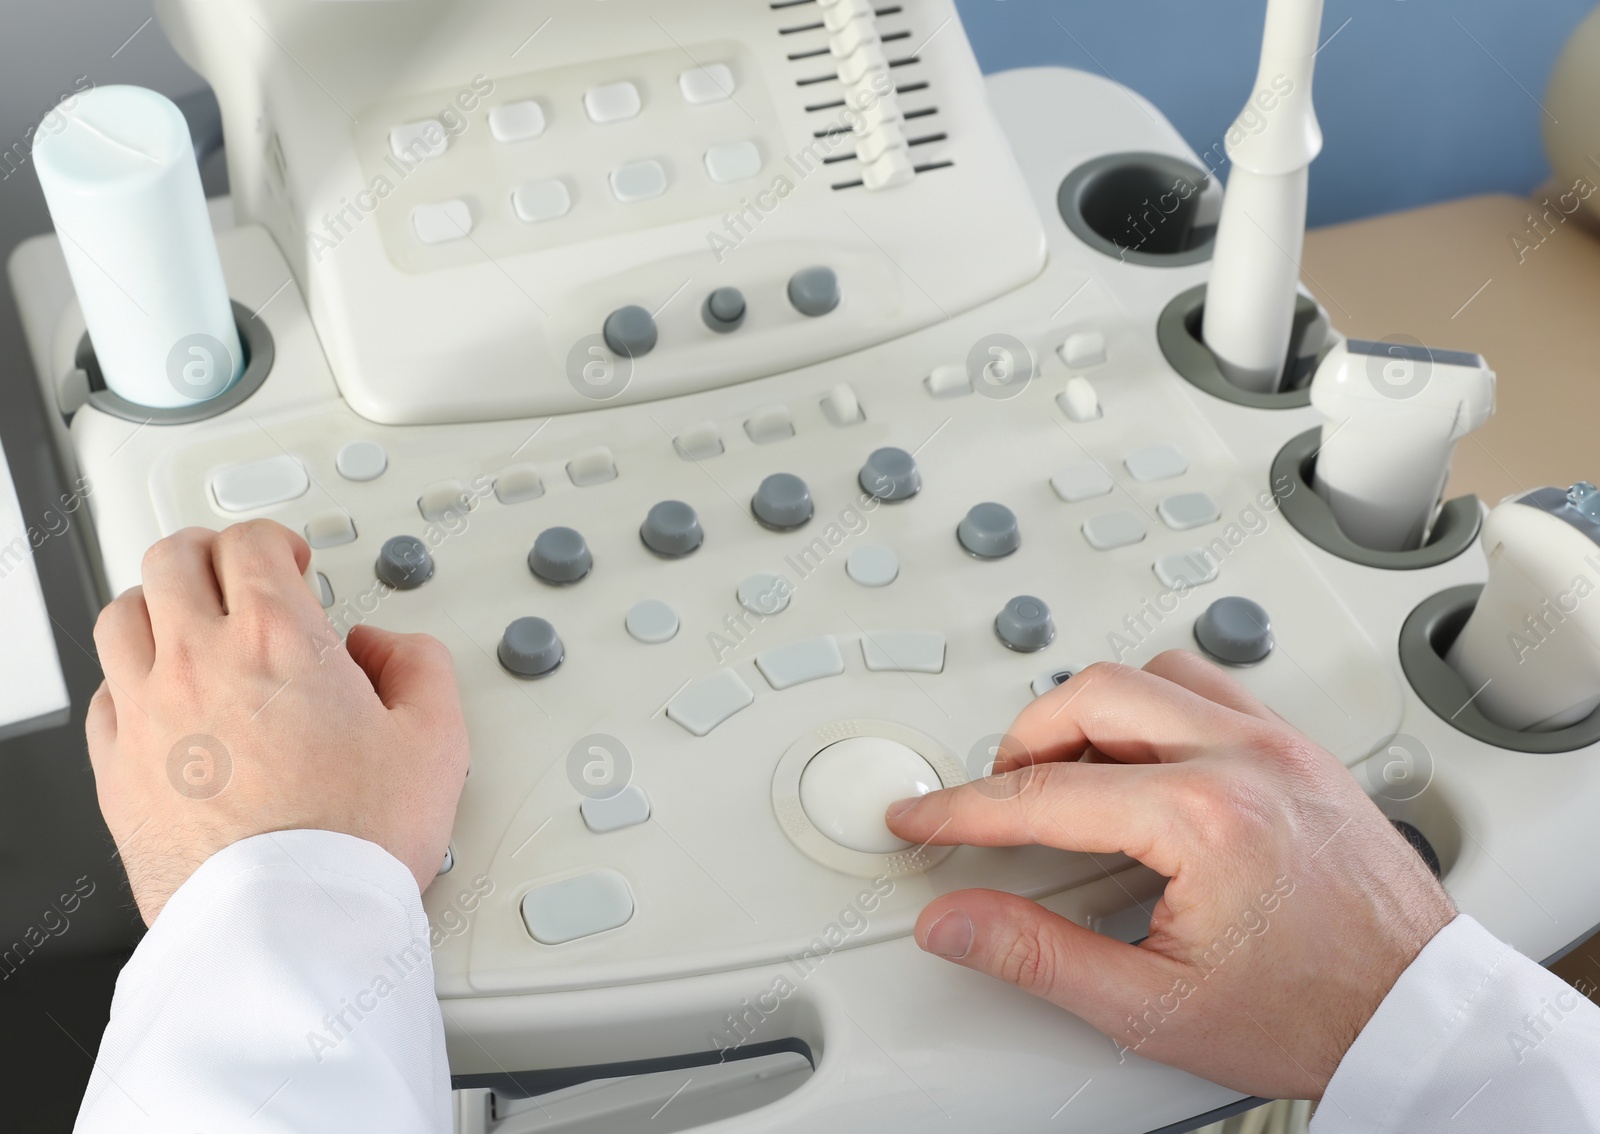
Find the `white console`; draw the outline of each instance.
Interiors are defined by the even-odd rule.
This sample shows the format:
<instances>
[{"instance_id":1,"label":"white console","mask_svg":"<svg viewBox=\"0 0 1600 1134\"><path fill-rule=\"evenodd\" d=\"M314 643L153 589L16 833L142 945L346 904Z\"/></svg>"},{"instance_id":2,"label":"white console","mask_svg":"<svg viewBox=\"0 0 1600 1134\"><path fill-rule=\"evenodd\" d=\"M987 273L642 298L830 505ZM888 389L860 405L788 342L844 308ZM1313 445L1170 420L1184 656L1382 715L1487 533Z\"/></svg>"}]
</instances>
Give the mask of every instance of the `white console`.
<instances>
[{"instance_id":1,"label":"white console","mask_svg":"<svg viewBox=\"0 0 1600 1134\"><path fill-rule=\"evenodd\" d=\"M947 2L873 8L864 4L661 5L624 0L583 19L504 0L447 16L433 6L161 3L163 19L183 55L214 82L231 139L230 166L237 206L272 233L302 286L346 403L368 420L396 425L512 418L585 409L585 398L560 376L610 310L640 304L659 324L660 341L619 401L651 400L782 372L892 339L1002 295L1039 273L1045 237L983 97L982 80ZM825 263L843 283L843 303L824 330L793 310L783 295L794 272ZM702 297L727 284L747 293L751 313L735 347L701 321ZM960 217L933 242L919 217Z\"/></svg>"},{"instance_id":2,"label":"white console","mask_svg":"<svg viewBox=\"0 0 1600 1134\"><path fill-rule=\"evenodd\" d=\"M632 1129L614 1112L558 1093L584 1080L719 1061L686 1114L739 1117L738 1130L1087 1129L1141 1134L1238 1102L1235 1093L1128 1055L1069 1015L918 951L908 931L931 896L970 885L1010 889L1101 931L1138 939L1161 880L1127 861L1033 849L905 848L857 838L828 778L805 779L817 753L855 740L895 783L971 779L1017 711L1065 671L1210 641L1262 700L1348 764L1390 814L1423 832L1460 906L1535 958L1555 953L1600 923L1600 890L1562 868L1600 853L1592 812L1600 768L1592 749L1532 757L1470 738L1418 700L1396 655L1401 624L1430 595L1486 577L1477 547L1420 570L1388 570L1331 555L1286 520L1274 459L1321 417L1290 392L1270 409L1215 398L1175 372L1157 339L1162 311L1209 276L1203 253L1160 260L1109 255L1074 235L1057 208L1062 181L1089 161L1130 153L1200 164L1143 98L1095 75L1047 68L980 78L948 0L912 0L864 14L842 1L737 7L608 3L604 27L497 4L466 14L421 6L323 5L304 23L269 2L159 5L180 48L215 85L225 110L239 224L218 226L229 295L271 336L272 368L256 390L212 418L140 422L74 398L62 455L97 486L90 503L110 591L136 584L144 549L173 529L267 516L305 533L314 548L309 579L341 630L359 621L436 635L452 649L474 754L445 872L426 895L453 1071L475 1085L534 1083L571 1129ZM774 181L829 121L843 68L862 51L893 77L900 139L869 124L719 255L723 217ZM10 264L48 401L75 387L83 327L55 239L22 246ZM313 231L388 167L394 146L435 151L325 249ZM770 1043L786 1059L763 1093L720 1061ZM1257 603L1271 624L1217 641L1232 597ZM1383 775L1400 736L1418 758L1415 793ZM463 1130L534 1129L478 1114Z\"/></svg>"}]
</instances>

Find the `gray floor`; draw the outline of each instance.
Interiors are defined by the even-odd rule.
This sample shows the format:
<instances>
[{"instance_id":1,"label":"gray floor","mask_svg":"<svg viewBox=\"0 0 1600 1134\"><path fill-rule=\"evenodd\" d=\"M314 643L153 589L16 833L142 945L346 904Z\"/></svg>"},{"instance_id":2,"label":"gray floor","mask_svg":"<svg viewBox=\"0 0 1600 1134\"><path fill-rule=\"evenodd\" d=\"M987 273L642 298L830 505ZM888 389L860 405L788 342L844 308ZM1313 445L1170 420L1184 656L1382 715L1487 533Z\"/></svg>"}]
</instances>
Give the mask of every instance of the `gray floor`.
<instances>
[{"instance_id":1,"label":"gray floor","mask_svg":"<svg viewBox=\"0 0 1600 1134\"><path fill-rule=\"evenodd\" d=\"M104 1028L115 978L128 955L120 953L55 961L45 959L43 949L37 959L28 962L25 980L21 969L0 986L0 1017L8 1037L4 1059L0 1059L0 1085L5 1100L3 1125L8 1134L65 1134L70 1131L88 1080L98 1042Z\"/></svg>"}]
</instances>

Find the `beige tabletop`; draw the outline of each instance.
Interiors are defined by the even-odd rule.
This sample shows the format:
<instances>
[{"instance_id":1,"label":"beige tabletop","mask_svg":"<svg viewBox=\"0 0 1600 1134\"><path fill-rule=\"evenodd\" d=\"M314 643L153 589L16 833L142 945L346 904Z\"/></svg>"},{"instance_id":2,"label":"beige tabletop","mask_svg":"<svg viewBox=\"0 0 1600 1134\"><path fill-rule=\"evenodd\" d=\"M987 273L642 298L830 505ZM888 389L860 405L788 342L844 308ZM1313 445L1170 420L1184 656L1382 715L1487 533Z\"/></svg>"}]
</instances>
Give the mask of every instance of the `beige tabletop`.
<instances>
[{"instance_id":1,"label":"beige tabletop","mask_svg":"<svg viewBox=\"0 0 1600 1134\"><path fill-rule=\"evenodd\" d=\"M1554 208L1542 242L1530 222L1545 213L1542 189L1532 200L1502 195L1477 197L1312 231L1307 236L1302 275L1342 332L1373 340L1401 334L1435 348L1470 350L1483 354L1498 374L1498 412L1486 427L1456 448L1450 493L1475 492L1492 504L1520 490L1600 478L1600 238L1576 217L1557 223Z\"/></svg>"}]
</instances>

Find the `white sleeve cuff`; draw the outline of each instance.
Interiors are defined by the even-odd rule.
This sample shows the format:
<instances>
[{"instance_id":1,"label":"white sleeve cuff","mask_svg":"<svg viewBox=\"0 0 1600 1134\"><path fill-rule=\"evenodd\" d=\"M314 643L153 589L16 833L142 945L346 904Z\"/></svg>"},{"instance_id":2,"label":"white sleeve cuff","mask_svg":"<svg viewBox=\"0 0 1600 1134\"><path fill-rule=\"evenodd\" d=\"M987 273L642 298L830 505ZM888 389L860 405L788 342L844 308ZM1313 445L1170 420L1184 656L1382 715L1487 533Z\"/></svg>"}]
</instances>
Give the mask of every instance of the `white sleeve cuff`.
<instances>
[{"instance_id":1,"label":"white sleeve cuff","mask_svg":"<svg viewBox=\"0 0 1600 1134\"><path fill-rule=\"evenodd\" d=\"M1600 1130L1600 1017L1600 1010L1566 983L1492 936L1472 918L1460 915L1436 935L1406 969L1342 1059L1316 1112L1314 1134L1474 1134L1512 1130Z\"/></svg>"},{"instance_id":2,"label":"white sleeve cuff","mask_svg":"<svg viewBox=\"0 0 1600 1134\"><path fill-rule=\"evenodd\" d=\"M359 1129L436 1134L450 1130L448 1069L431 965L428 925L414 878L406 867L375 843L328 831L297 830L258 835L227 847L205 862L173 895L119 977L109 1023L77 1123L78 1132L198 1129L276 1132Z\"/></svg>"}]
</instances>

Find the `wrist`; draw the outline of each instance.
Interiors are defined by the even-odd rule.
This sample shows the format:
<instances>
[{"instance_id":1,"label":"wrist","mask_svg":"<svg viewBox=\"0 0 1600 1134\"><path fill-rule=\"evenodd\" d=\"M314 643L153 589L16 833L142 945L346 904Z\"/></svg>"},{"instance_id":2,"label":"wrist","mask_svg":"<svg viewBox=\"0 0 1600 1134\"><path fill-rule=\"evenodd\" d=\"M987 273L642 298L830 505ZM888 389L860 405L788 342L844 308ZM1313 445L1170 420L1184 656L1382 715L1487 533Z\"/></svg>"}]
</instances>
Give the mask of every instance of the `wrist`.
<instances>
[{"instance_id":1,"label":"wrist","mask_svg":"<svg viewBox=\"0 0 1600 1134\"><path fill-rule=\"evenodd\" d=\"M1352 1010L1337 1033L1326 1090L1344 1059L1396 986L1431 942L1458 917L1458 912L1445 892L1430 878L1427 893L1412 896L1412 900L1396 903L1386 919L1388 931L1378 937L1383 947L1362 966L1363 971L1376 979L1368 979L1359 993L1351 998Z\"/></svg>"}]
</instances>

